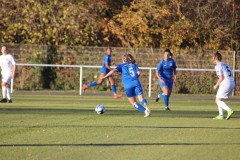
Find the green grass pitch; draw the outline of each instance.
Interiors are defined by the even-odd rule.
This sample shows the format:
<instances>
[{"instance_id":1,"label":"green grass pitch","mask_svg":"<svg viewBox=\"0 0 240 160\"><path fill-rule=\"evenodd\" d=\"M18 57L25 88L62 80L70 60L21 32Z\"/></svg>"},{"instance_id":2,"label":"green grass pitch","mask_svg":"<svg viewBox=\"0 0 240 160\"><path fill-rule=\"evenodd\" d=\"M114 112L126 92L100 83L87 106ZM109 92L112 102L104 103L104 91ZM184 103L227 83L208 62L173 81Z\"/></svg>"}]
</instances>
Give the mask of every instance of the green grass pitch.
<instances>
[{"instance_id":1,"label":"green grass pitch","mask_svg":"<svg viewBox=\"0 0 240 160\"><path fill-rule=\"evenodd\" d=\"M170 107L172 111L164 111L163 99L156 103L154 97L147 99L152 112L151 117L143 118L144 114L136 110L130 104L125 96L120 99L114 99L112 95L104 95L100 94L85 95L57 94L47 92L44 94L27 94L13 93L13 104L3 103L0 104L0 159L7 160L17 160L21 159L38 160L59 160L63 159L70 160L144 160L192 159L190 160L240 159L240 97L231 97L225 102L236 111L230 120L212 120L218 114L217 107L214 102L214 95L180 95L174 94L170 99ZM106 109L104 115L99 115L94 112L95 106L102 103Z\"/></svg>"}]
</instances>

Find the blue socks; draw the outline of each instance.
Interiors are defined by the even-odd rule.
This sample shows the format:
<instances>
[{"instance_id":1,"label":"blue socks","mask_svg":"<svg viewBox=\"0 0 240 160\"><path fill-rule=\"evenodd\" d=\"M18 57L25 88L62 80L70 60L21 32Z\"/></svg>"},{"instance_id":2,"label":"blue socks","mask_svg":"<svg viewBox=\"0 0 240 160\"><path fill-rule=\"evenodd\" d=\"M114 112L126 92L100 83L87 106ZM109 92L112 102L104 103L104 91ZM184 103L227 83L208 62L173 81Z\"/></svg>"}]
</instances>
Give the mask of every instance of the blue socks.
<instances>
[{"instance_id":1,"label":"blue socks","mask_svg":"<svg viewBox=\"0 0 240 160\"><path fill-rule=\"evenodd\" d=\"M137 102L134 104L134 108L138 109L139 111L144 113L145 112L145 108Z\"/></svg>"},{"instance_id":2,"label":"blue socks","mask_svg":"<svg viewBox=\"0 0 240 160\"><path fill-rule=\"evenodd\" d=\"M87 85L88 87L92 87L97 85L97 82L95 81L93 82L92 82Z\"/></svg>"},{"instance_id":3,"label":"blue socks","mask_svg":"<svg viewBox=\"0 0 240 160\"><path fill-rule=\"evenodd\" d=\"M115 85L111 85L112 92L113 92L115 96L116 93L116 86Z\"/></svg>"},{"instance_id":4,"label":"blue socks","mask_svg":"<svg viewBox=\"0 0 240 160\"><path fill-rule=\"evenodd\" d=\"M164 94L164 93L158 95L159 98L163 98L166 109L167 108L169 104L169 96Z\"/></svg>"},{"instance_id":5,"label":"blue socks","mask_svg":"<svg viewBox=\"0 0 240 160\"><path fill-rule=\"evenodd\" d=\"M90 83L86 86L90 87L97 86L98 85L96 81ZM116 86L115 85L111 85L112 92L113 92L115 96L116 93Z\"/></svg>"}]
</instances>

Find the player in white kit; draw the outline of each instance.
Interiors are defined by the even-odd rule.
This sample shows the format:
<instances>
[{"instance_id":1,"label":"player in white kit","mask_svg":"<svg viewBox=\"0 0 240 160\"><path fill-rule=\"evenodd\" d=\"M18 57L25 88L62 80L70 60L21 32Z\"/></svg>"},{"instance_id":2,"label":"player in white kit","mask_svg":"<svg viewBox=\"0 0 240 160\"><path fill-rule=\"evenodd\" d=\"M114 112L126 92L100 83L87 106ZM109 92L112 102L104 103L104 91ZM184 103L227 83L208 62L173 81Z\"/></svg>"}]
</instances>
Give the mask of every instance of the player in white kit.
<instances>
[{"instance_id":1,"label":"player in white kit","mask_svg":"<svg viewBox=\"0 0 240 160\"><path fill-rule=\"evenodd\" d=\"M15 61L12 55L8 53L7 48L6 46L2 46L1 50L2 54L0 57L0 65L2 72L1 70L2 80L2 93L3 98L0 102L3 103L7 103L5 102L12 103L12 101L10 89L11 79L14 79L14 77L16 65Z\"/></svg>"},{"instance_id":2,"label":"player in white kit","mask_svg":"<svg viewBox=\"0 0 240 160\"><path fill-rule=\"evenodd\" d=\"M214 89L218 89L215 101L216 105L217 104L219 112L219 115L212 119L224 119L223 112L223 110L226 110L228 113L226 118L227 120L230 119L230 118L234 112L234 110L228 107L224 101L223 103L223 99L227 99L233 90L235 86L235 84L231 68L230 69L229 65L224 62L221 62L222 58L222 55L218 52L217 52L213 55L212 60L213 58L213 63L216 64L215 68L218 79L217 83L214 85Z\"/></svg>"}]
</instances>

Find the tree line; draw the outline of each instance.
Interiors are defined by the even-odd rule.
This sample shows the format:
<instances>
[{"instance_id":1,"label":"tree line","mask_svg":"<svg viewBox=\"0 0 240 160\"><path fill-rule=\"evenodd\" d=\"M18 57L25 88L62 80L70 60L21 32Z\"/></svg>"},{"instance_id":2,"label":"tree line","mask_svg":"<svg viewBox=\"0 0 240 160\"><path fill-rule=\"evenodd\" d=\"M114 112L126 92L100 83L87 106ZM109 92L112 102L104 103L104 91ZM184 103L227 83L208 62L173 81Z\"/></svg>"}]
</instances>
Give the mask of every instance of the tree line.
<instances>
[{"instance_id":1,"label":"tree line","mask_svg":"<svg viewBox=\"0 0 240 160\"><path fill-rule=\"evenodd\" d=\"M0 39L1 43L37 44L52 46L62 45L105 46L143 48L172 48L225 50L240 49L240 0L227 0L223 1L213 0L120 0L11 0L1 0L0 25Z\"/></svg>"}]
</instances>

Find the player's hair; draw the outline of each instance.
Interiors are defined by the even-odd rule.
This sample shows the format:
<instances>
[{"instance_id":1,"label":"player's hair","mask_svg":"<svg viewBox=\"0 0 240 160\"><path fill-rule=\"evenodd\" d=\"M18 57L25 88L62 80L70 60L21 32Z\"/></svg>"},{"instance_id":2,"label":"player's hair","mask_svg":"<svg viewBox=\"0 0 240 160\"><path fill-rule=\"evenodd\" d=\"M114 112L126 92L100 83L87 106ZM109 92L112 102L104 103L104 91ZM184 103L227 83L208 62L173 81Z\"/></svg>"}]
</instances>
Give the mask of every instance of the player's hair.
<instances>
[{"instance_id":1,"label":"player's hair","mask_svg":"<svg viewBox=\"0 0 240 160\"><path fill-rule=\"evenodd\" d=\"M5 47L8 51L8 47L6 45L2 45L2 47Z\"/></svg>"},{"instance_id":2,"label":"player's hair","mask_svg":"<svg viewBox=\"0 0 240 160\"><path fill-rule=\"evenodd\" d=\"M170 50L171 49L167 49L163 52L168 52L170 54L170 58L174 57L173 56L173 55Z\"/></svg>"},{"instance_id":3,"label":"player's hair","mask_svg":"<svg viewBox=\"0 0 240 160\"><path fill-rule=\"evenodd\" d=\"M215 58L219 61L223 60L222 59L222 55L217 51L214 55L214 59Z\"/></svg>"},{"instance_id":4,"label":"player's hair","mask_svg":"<svg viewBox=\"0 0 240 160\"><path fill-rule=\"evenodd\" d=\"M125 55L124 53L123 60L124 58L125 62L132 63L132 64L136 63L136 61L132 55L128 53L126 53Z\"/></svg>"}]
</instances>

